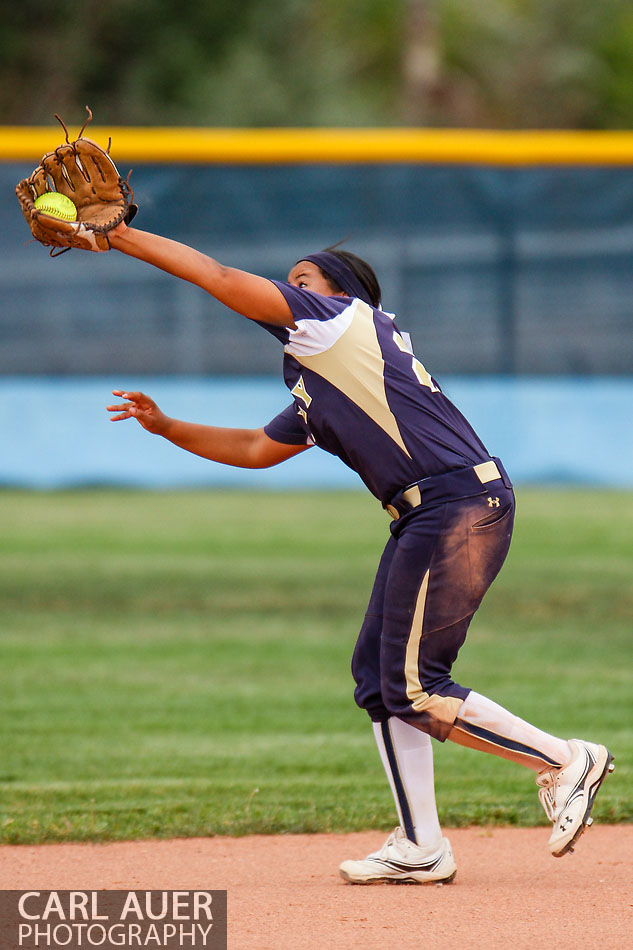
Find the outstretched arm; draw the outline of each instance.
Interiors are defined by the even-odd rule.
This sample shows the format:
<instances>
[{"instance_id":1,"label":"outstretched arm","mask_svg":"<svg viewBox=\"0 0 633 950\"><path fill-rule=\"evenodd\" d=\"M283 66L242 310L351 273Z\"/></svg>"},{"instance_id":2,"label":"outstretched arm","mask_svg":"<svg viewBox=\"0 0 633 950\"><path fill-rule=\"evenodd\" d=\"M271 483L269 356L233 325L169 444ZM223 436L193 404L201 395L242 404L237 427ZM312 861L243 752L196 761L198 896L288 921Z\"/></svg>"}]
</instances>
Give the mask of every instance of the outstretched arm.
<instances>
[{"instance_id":1,"label":"outstretched arm","mask_svg":"<svg viewBox=\"0 0 633 950\"><path fill-rule=\"evenodd\" d=\"M287 327L296 328L290 309L280 290L270 281L260 276L226 266L185 244L151 233L128 227L123 223L110 232L108 236L112 247L127 255L147 262L166 272L199 286L228 307L250 319Z\"/></svg>"},{"instance_id":2,"label":"outstretched arm","mask_svg":"<svg viewBox=\"0 0 633 950\"><path fill-rule=\"evenodd\" d=\"M270 439L262 429L244 429L217 427L191 423L171 418L165 415L150 397L140 392L126 392L114 389L113 394L129 401L125 403L107 406L107 411L115 414L111 421L119 421L134 418L148 431L162 436L179 447L207 459L237 467L250 468L263 468L272 466L292 457L309 446L286 445Z\"/></svg>"}]
</instances>

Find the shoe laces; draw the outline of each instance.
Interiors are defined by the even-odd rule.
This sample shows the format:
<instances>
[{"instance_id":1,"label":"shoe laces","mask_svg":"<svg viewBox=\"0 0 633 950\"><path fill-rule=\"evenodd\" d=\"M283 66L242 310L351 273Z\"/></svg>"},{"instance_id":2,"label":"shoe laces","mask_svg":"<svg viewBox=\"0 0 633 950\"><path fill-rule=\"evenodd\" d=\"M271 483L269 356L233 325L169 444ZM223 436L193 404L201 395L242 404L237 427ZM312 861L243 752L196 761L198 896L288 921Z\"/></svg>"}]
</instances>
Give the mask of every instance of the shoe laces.
<instances>
[{"instance_id":1,"label":"shoe laces","mask_svg":"<svg viewBox=\"0 0 633 950\"><path fill-rule=\"evenodd\" d=\"M384 843L379 853L379 857L384 859L388 858L390 849L395 845L400 845L403 840L406 840L406 836L403 829L398 825L390 834Z\"/></svg>"},{"instance_id":2,"label":"shoe laces","mask_svg":"<svg viewBox=\"0 0 633 950\"><path fill-rule=\"evenodd\" d=\"M547 769L541 772L537 777L536 781L539 788L538 795L542 806L549 820L553 822L556 820L556 796L561 769Z\"/></svg>"}]
</instances>

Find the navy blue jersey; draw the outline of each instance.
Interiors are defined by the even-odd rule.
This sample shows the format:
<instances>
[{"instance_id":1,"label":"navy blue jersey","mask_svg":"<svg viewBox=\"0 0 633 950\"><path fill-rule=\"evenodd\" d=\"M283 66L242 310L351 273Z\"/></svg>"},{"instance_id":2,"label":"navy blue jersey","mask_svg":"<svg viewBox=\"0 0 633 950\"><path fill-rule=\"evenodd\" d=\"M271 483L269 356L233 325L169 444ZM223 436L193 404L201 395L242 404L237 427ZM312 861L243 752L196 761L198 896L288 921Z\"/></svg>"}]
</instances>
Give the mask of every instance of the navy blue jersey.
<instances>
[{"instance_id":1,"label":"navy blue jersey","mask_svg":"<svg viewBox=\"0 0 633 950\"><path fill-rule=\"evenodd\" d=\"M371 492L385 504L401 489L422 478L485 462L491 457L471 426L445 395L417 358L398 330L393 316L373 308L359 299L340 296L324 296L274 280L288 302L297 330L260 323L284 344L284 379L295 401L264 428L267 435L275 441L291 445L314 444L335 455L360 475Z\"/></svg>"}]
</instances>

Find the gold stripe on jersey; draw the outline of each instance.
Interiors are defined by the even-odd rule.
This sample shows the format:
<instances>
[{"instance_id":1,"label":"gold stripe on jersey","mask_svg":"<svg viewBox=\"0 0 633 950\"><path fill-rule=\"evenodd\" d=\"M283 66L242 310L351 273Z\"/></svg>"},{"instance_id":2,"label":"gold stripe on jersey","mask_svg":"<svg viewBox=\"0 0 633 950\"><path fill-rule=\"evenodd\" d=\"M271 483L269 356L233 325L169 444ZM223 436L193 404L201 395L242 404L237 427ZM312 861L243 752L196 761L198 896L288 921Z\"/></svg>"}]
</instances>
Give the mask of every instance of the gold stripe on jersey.
<instances>
[{"instance_id":1,"label":"gold stripe on jersey","mask_svg":"<svg viewBox=\"0 0 633 950\"><path fill-rule=\"evenodd\" d=\"M463 701L460 697L446 697L427 693L422 686L420 678L420 646L422 638L424 616L430 572L430 568L425 574L419 591L406 649L405 664L406 693L415 712L424 712L434 719L444 723L453 724Z\"/></svg>"},{"instance_id":2,"label":"gold stripe on jersey","mask_svg":"<svg viewBox=\"0 0 633 950\"><path fill-rule=\"evenodd\" d=\"M411 457L404 443L397 421L388 404L384 379L384 362L373 318L373 310L365 303L356 299L354 315L349 326L330 348L319 353L308 355L291 354L295 360L330 383L353 402L382 429L386 432L407 456Z\"/></svg>"}]
</instances>

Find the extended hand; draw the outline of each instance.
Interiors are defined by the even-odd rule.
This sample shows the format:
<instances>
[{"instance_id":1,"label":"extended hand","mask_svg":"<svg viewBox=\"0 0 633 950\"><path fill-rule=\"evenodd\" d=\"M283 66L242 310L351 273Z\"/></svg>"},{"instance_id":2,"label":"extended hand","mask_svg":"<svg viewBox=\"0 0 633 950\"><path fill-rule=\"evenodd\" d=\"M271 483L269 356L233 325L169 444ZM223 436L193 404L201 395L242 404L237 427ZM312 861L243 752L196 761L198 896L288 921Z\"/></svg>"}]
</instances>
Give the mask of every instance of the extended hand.
<instances>
[{"instance_id":1,"label":"extended hand","mask_svg":"<svg viewBox=\"0 0 633 950\"><path fill-rule=\"evenodd\" d=\"M110 405L106 407L107 411L117 413L111 417L111 421L120 421L131 418L136 419L143 428L152 433L165 435L171 420L164 414L150 397L140 392L128 392L114 389L112 394L130 401L119 405Z\"/></svg>"}]
</instances>

